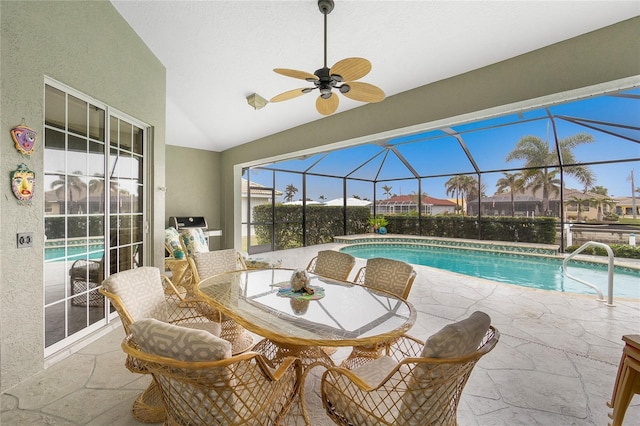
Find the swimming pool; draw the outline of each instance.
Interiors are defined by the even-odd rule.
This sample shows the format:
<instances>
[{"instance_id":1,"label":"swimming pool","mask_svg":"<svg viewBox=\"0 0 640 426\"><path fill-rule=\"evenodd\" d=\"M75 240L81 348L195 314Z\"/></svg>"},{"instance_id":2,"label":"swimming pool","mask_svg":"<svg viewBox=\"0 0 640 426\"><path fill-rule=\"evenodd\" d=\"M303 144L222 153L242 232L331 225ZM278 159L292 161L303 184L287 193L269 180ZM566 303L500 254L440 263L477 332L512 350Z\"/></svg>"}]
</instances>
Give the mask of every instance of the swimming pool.
<instances>
[{"instance_id":1,"label":"swimming pool","mask_svg":"<svg viewBox=\"0 0 640 426\"><path fill-rule=\"evenodd\" d=\"M83 246L68 246L66 256L65 258L65 247L45 247L45 261L50 262L67 260L72 261L87 258L87 252L89 259L98 260L102 258L104 251L104 247L103 243L98 245Z\"/></svg>"},{"instance_id":2,"label":"swimming pool","mask_svg":"<svg viewBox=\"0 0 640 426\"><path fill-rule=\"evenodd\" d=\"M596 294L593 289L564 276L562 269L562 259L558 258L525 255L523 254L497 253L413 244L374 243L370 244L354 244L343 247L340 250L359 258L367 259L375 257L384 257L436 268L494 281L540 289L583 294ZM569 274L598 286L606 297L607 293L607 266L595 263L570 261L569 266ZM615 267L613 297L640 298L640 270Z\"/></svg>"}]
</instances>

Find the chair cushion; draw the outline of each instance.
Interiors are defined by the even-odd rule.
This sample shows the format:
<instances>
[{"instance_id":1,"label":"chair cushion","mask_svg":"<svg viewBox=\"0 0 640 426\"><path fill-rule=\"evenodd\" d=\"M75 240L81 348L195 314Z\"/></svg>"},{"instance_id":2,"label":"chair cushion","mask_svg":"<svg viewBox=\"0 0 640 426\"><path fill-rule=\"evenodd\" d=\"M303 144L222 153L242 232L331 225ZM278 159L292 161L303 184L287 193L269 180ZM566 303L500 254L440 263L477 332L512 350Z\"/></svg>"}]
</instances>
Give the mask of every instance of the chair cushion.
<instances>
[{"instance_id":1,"label":"chair cushion","mask_svg":"<svg viewBox=\"0 0 640 426\"><path fill-rule=\"evenodd\" d=\"M181 245L180 240L180 235L174 227L170 227L165 230L165 247L169 253L169 255L178 258L184 257L184 252Z\"/></svg>"},{"instance_id":2,"label":"chair cushion","mask_svg":"<svg viewBox=\"0 0 640 426\"><path fill-rule=\"evenodd\" d=\"M477 349L490 326L490 316L483 312L476 311L467 318L458 322L452 324L448 324L439 331L428 338L422 351L421 356L427 358L453 358L465 356L473 352Z\"/></svg>"},{"instance_id":3,"label":"chair cushion","mask_svg":"<svg viewBox=\"0 0 640 426\"><path fill-rule=\"evenodd\" d=\"M364 285L368 287L387 291L399 297L402 297L408 284L413 272L413 267L409 264L400 261L384 258L373 258L367 260Z\"/></svg>"},{"instance_id":4,"label":"chair cushion","mask_svg":"<svg viewBox=\"0 0 640 426\"><path fill-rule=\"evenodd\" d=\"M399 402L405 389L403 382L397 379L408 371L404 367L402 371L396 372L383 388L368 392L362 391L344 375L329 376L326 380L334 384L325 387L326 397L335 408L336 412L346 417L350 424L361 426L376 426L381 424L381 417L388 424L393 424L397 417ZM383 356L351 370L355 374L370 386L374 388L381 384L382 380L396 367L397 363L392 357ZM387 386L393 382L396 386Z\"/></svg>"},{"instance_id":5,"label":"chair cushion","mask_svg":"<svg viewBox=\"0 0 640 426\"><path fill-rule=\"evenodd\" d=\"M464 364L458 363L447 363L441 364L419 363L414 369L407 388L401 399L402 403L398 415L398 423L407 425L438 424L455 422L455 411L444 407L457 407L457 399L464 384L464 375L460 375L460 371L465 371ZM474 353L482 341L490 325L490 317L485 313L477 311L462 321L447 325L426 340L421 356L427 358L457 358Z\"/></svg>"},{"instance_id":6,"label":"chair cushion","mask_svg":"<svg viewBox=\"0 0 640 426\"><path fill-rule=\"evenodd\" d=\"M319 275L340 280L347 280L349 275L355 264L355 258L349 254L332 250L324 250L318 252L316 263L313 272Z\"/></svg>"},{"instance_id":7,"label":"chair cushion","mask_svg":"<svg viewBox=\"0 0 640 426\"><path fill-rule=\"evenodd\" d=\"M227 249L223 250L208 251L200 253L195 253L192 255L200 280L202 280L218 274L243 269L243 267L240 263L238 257L238 252L234 249Z\"/></svg>"},{"instance_id":8,"label":"chair cushion","mask_svg":"<svg viewBox=\"0 0 640 426\"><path fill-rule=\"evenodd\" d=\"M102 282L102 286L105 290L116 295L121 299L123 307L125 308L131 317L133 322L145 318L153 318L163 321L168 321L168 313L162 281L159 269L154 267L141 267L124 271L112 275Z\"/></svg>"},{"instance_id":9,"label":"chair cushion","mask_svg":"<svg viewBox=\"0 0 640 426\"><path fill-rule=\"evenodd\" d=\"M208 252L209 249L203 230L199 228L192 228L190 229L186 229L181 232L180 235L188 256L192 256L196 253Z\"/></svg>"},{"instance_id":10,"label":"chair cushion","mask_svg":"<svg viewBox=\"0 0 640 426\"><path fill-rule=\"evenodd\" d=\"M135 341L143 351L152 354L190 362L207 361L216 361L231 357L231 345L228 341L221 339L206 331L170 324L151 318L146 318L135 322L129 327Z\"/></svg>"},{"instance_id":11,"label":"chair cushion","mask_svg":"<svg viewBox=\"0 0 640 426\"><path fill-rule=\"evenodd\" d=\"M397 363L394 359L388 356L382 356L382 357L375 359L352 370L353 373L357 375L371 387L375 387L396 367Z\"/></svg>"}]
</instances>

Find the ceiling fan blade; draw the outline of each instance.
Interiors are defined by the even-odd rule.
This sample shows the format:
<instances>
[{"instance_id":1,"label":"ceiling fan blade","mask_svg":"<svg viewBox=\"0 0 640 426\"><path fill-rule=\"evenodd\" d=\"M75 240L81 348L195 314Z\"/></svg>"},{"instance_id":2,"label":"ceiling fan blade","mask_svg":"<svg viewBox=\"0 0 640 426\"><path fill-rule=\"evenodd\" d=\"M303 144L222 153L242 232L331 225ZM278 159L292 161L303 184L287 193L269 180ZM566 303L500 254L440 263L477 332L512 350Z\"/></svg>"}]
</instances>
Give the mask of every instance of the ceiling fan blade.
<instances>
[{"instance_id":1,"label":"ceiling fan blade","mask_svg":"<svg viewBox=\"0 0 640 426\"><path fill-rule=\"evenodd\" d=\"M319 78L313 74L303 71L281 68L277 68L273 71L279 74L290 77L295 78L311 81L317 80Z\"/></svg>"},{"instance_id":2,"label":"ceiling fan blade","mask_svg":"<svg viewBox=\"0 0 640 426\"><path fill-rule=\"evenodd\" d=\"M339 104L339 100L336 94L332 93L330 97L325 99L321 96L318 97L316 101L316 108L319 113L325 115L330 115L336 111Z\"/></svg>"},{"instance_id":3,"label":"ceiling fan blade","mask_svg":"<svg viewBox=\"0 0 640 426\"><path fill-rule=\"evenodd\" d=\"M300 89L296 89L281 93L271 98L269 102L279 102L295 98L304 94L307 93L304 88L298 88Z\"/></svg>"},{"instance_id":4,"label":"ceiling fan blade","mask_svg":"<svg viewBox=\"0 0 640 426\"><path fill-rule=\"evenodd\" d=\"M385 96L384 92L376 86L368 83L360 82L349 82L350 90L342 95L357 101L374 103L384 100Z\"/></svg>"},{"instance_id":5,"label":"ceiling fan blade","mask_svg":"<svg viewBox=\"0 0 640 426\"><path fill-rule=\"evenodd\" d=\"M347 58L339 61L331 68L330 72L331 76L336 74L341 76L343 81L351 81L360 79L369 73L371 69L371 64L367 59L354 57L355 58Z\"/></svg>"}]
</instances>

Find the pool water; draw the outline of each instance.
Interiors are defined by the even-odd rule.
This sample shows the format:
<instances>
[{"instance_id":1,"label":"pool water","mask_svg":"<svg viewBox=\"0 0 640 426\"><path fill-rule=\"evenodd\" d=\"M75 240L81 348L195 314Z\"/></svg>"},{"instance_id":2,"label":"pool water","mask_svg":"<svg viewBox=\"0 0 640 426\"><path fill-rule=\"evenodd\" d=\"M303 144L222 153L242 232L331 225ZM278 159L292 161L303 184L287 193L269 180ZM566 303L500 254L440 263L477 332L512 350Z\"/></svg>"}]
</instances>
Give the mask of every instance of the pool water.
<instances>
[{"instance_id":1,"label":"pool water","mask_svg":"<svg viewBox=\"0 0 640 426\"><path fill-rule=\"evenodd\" d=\"M557 259L523 255L496 254L481 251L452 249L439 247L393 244L357 244L344 247L340 250L356 257L366 259L377 257L384 257L455 272L475 277L511 284L547 290L586 294L597 294L594 290L563 275L562 260ZM569 273L598 287L606 299L608 282L607 266L593 263L570 261L568 265ZM614 297L640 298L640 270L616 267L614 275Z\"/></svg>"},{"instance_id":2,"label":"pool water","mask_svg":"<svg viewBox=\"0 0 640 426\"><path fill-rule=\"evenodd\" d=\"M87 246L68 246L66 257L65 256L65 247L45 247L45 261L61 261L66 260L73 261L87 258ZM89 246L88 258L94 260L98 260L102 259L104 246L102 244L98 245L93 245Z\"/></svg>"}]
</instances>

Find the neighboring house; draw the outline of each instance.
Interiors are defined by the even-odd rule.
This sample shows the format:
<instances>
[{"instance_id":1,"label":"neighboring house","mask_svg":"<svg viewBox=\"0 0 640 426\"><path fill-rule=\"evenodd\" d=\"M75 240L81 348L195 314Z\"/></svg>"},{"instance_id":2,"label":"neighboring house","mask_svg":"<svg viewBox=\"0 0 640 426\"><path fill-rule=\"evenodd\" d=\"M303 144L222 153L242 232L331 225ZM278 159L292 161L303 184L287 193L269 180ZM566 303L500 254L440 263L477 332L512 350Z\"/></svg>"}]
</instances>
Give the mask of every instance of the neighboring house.
<instances>
[{"instance_id":1,"label":"neighboring house","mask_svg":"<svg viewBox=\"0 0 640 426\"><path fill-rule=\"evenodd\" d=\"M282 196L282 192L277 190L273 190L262 185L254 182L249 183L246 179L242 179L241 196L242 197L241 202L242 206L241 210L243 226L242 227L242 236L247 236L247 229L246 225L248 216L249 206L249 185L250 187L250 196L251 194L250 204L252 209L258 205L267 204L271 204L274 196L277 197ZM253 221L253 212L252 210L250 221Z\"/></svg>"},{"instance_id":2,"label":"neighboring house","mask_svg":"<svg viewBox=\"0 0 640 426\"><path fill-rule=\"evenodd\" d=\"M407 213L413 211L417 211L417 200L416 196L406 195L397 195L385 200L376 201L376 214ZM427 196L422 197L422 213L431 215L444 214L451 214L455 213L456 203L445 199L440 199Z\"/></svg>"},{"instance_id":3,"label":"neighboring house","mask_svg":"<svg viewBox=\"0 0 640 426\"><path fill-rule=\"evenodd\" d=\"M633 215L634 205L635 209L636 217L640 216L640 196L638 197L617 197L613 198L616 204L615 212L619 217L624 218L633 218L634 214Z\"/></svg>"},{"instance_id":4,"label":"neighboring house","mask_svg":"<svg viewBox=\"0 0 640 426\"><path fill-rule=\"evenodd\" d=\"M573 189L564 189L564 200L566 220L575 221L596 221L598 217L598 208L592 201L593 199L604 200L611 198L599 194ZM519 193L514 196L515 216L538 216L543 215L542 208L542 191L525 190L524 193ZM481 197L481 214L491 216L512 216L511 195L509 191L488 197ZM551 215L559 217L560 207L560 194L551 193L549 197L549 208ZM478 200L468 200L469 215L478 215ZM602 202L601 206L603 214L613 211L614 207ZM576 200L583 200L579 206Z\"/></svg>"}]
</instances>

